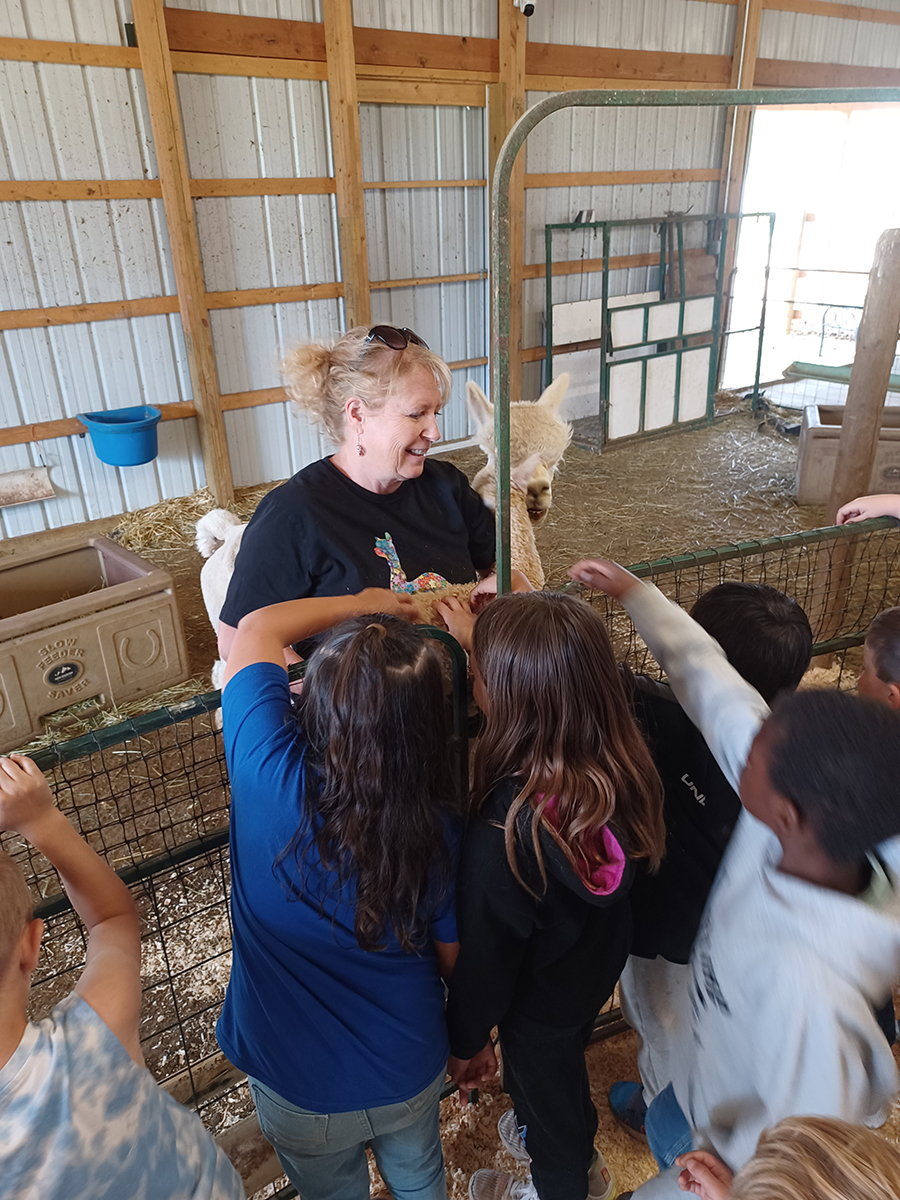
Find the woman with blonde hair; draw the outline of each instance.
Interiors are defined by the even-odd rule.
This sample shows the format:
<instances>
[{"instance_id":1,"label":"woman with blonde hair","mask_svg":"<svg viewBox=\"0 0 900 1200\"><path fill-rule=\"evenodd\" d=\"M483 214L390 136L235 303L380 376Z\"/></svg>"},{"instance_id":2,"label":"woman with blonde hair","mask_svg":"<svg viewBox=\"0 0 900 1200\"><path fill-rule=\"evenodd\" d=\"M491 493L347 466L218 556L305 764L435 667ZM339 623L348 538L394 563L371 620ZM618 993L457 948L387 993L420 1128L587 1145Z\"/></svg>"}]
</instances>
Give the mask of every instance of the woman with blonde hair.
<instances>
[{"instance_id":1,"label":"woman with blonde hair","mask_svg":"<svg viewBox=\"0 0 900 1200\"><path fill-rule=\"evenodd\" d=\"M900 1195L900 1151L870 1129L827 1117L792 1117L783 1120L761 1134L756 1153L732 1181L731 1171L713 1154L694 1150L677 1160L683 1168L679 1183L682 1190L706 1200L896 1200Z\"/></svg>"},{"instance_id":2,"label":"woman with blonde hair","mask_svg":"<svg viewBox=\"0 0 900 1200\"><path fill-rule=\"evenodd\" d=\"M440 437L438 419L452 388L448 365L411 329L377 325L352 329L331 343L297 347L283 364L286 389L298 408L310 415L337 448L335 452L307 466L263 498L244 533L219 623L219 651L226 660L240 619L255 609L297 598L351 595L372 587L408 592L465 582L490 574L494 560L494 517L454 465L425 457ZM296 648L306 658L312 648L309 644Z\"/></svg>"}]
</instances>

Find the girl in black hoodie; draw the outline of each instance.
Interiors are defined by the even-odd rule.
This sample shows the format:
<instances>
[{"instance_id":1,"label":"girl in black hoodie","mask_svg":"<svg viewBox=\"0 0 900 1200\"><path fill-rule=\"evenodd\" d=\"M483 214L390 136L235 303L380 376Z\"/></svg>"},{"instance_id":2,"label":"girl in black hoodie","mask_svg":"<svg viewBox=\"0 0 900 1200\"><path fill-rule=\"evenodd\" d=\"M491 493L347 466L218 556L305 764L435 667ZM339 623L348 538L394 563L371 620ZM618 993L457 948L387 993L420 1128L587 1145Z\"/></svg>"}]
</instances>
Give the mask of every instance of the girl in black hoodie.
<instances>
[{"instance_id":1,"label":"girl in black hoodie","mask_svg":"<svg viewBox=\"0 0 900 1200\"><path fill-rule=\"evenodd\" d=\"M657 867L664 847L661 785L647 749L632 718L606 628L590 606L570 596L537 592L498 597L476 621L466 607L452 600L441 607L453 634L472 652L476 699L486 715L486 727L475 751L472 814L465 838L457 891L460 954L451 980L448 1009L452 1072L464 1090L484 1075L492 1027L499 1026L505 1081L516 1110L500 1119L501 1140L518 1159L531 1162L531 1177L524 1183L496 1171L477 1171L469 1183L472 1200L603 1200L615 1193L607 1168L593 1146L597 1121L583 1054L597 1014L612 994L629 952L631 925L628 891L636 858Z\"/></svg>"}]
</instances>

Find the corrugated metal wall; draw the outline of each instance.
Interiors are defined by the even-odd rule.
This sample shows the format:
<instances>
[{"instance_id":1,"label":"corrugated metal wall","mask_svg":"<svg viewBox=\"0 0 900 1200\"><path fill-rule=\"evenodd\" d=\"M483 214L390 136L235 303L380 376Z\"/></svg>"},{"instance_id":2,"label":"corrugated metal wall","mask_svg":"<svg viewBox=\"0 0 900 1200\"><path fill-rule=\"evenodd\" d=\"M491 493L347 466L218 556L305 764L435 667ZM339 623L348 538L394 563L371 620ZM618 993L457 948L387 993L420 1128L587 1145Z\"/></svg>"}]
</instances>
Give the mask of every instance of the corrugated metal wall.
<instances>
[{"instance_id":1,"label":"corrugated metal wall","mask_svg":"<svg viewBox=\"0 0 900 1200\"><path fill-rule=\"evenodd\" d=\"M700 109L569 110L551 115L532 133L526 147L526 174L540 174L573 171L658 171L681 168L717 168L721 162L724 110ZM526 224L525 263L545 263L545 224L572 222L580 210L594 209L594 220L657 217L670 211L715 212L718 186L716 182L678 182L670 183L538 188L526 189ZM524 346L542 345L545 304L545 277L525 281L523 305ZM555 262L601 257L601 240L593 230L554 234L553 257ZM553 303L597 298L602 293L600 272L554 276ZM615 232L611 248L612 255L639 254L658 249L659 241L649 225ZM611 295L641 292L657 285L655 267L613 271L610 280ZM540 390L541 363L531 363L523 369L524 399L534 398ZM540 93L530 93L529 105L541 98ZM695 236L703 236L698 224Z\"/></svg>"},{"instance_id":2,"label":"corrugated metal wall","mask_svg":"<svg viewBox=\"0 0 900 1200\"><path fill-rule=\"evenodd\" d=\"M761 19L758 57L764 58L878 67L896 67L900 61L900 26L769 10L764 10ZM881 0L871 4L866 0L866 6L892 11L900 11L900 0ZM856 6L862 6L862 0L850 0Z\"/></svg>"},{"instance_id":3,"label":"corrugated metal wall","mask_svg":"<svg viewBox=\"0 0 900 1200\"><path fill-rule=\"evenodd\" d=\"M174 281L160 200L0 203L3 305L14 308L174 294ZM139 71L0 62L0 174L9 179L156 178L156 168ZM179 320L176 314L5 332L0 337L0 421L7 426L56 419L91 409L192 399ZM332 175L326 85L317 82L181 75L177 78L191 173L195 178ZM324 282L341 278L334 196L197 198L195 209L208 290L215 291ZM205 482L194 420L162 423L160 457L147 467L118 470L101 465L78 436L0 450L0 471L47 461L59 495L53 501L0 510L0 535L5 537L112 513L188 492ZM527 149L527 173L716 168L721 158L723 113L687 110L558 113L533 134ZM375 282L480 273L488 266L484 187L368 189L366 197L370 276ZM730 55L735 7L701 0L539 0L527 30L533 42ZM366 182L487 177L484 109L364 104L360 112ZM210 320L223 393L276 386L282 354L298 341L327 336L343 323L340 300L213 310ZM372 291L373 319L412 326L451 362L487 355L487 284L473 281L377 288ZM544 262L543 226L593 207L596 217L658 216L668 210L712 211L717 200L714 181L540 189L526 191L526 263ZM764 11L759 57L895 66L900 56L900 27ZM285 477L325 451L318 433L281 403L227 412L226 423L236 485ZM129 0L0 0L0 36L122 45ZM497 37L497 10L493 0L467 5L425 0L353 0L357 25L476 37ZM322 0L171 0L178 7L244 15L320 21ZM465 436L464 380L487 381L484 366L459 369L443 429L448 441ZM525 287L525 346L541 345L545 281L536 277ZM555 301L594 297L600 276L559 277ZM598 256L589 235L578 233L556 243L557 259ZM621 271L613 281L614 294L648 287L648 269ZM650 249L646 230L629 234L613 252L634 253ZM538 394L540 363L526 365L523 395ZM880 7L900 10L900 0L880 0Z\"/></svg>"},{"instance_id":4,"label":"corrugated metal wall","mask_svg":"<svg viewBox=\"0 0 900 1200\"><path fill-rule=\"evenodd\" d=\"M175 293L161 200L0 203L4 308L20 308L88 303ZM3 61L0 65L0 170L7 179L152 178L157 175L139 71ZM0 424L15 425L72 417L83 411L191 399L180 320L176 314L120 320L6 331L0 334ZM0 448L0 472L45 462L58 495L51 501L0 509L0 528L4 537L65 525L187 494L205 482L195 421L174 421L160 425L160 456L149 465L121 471L98 462L85 438L71 437ZM0 35L121 44L119 16L115 3L78 4L10 4L0 14Z\"/></svg>"}]
</instances>

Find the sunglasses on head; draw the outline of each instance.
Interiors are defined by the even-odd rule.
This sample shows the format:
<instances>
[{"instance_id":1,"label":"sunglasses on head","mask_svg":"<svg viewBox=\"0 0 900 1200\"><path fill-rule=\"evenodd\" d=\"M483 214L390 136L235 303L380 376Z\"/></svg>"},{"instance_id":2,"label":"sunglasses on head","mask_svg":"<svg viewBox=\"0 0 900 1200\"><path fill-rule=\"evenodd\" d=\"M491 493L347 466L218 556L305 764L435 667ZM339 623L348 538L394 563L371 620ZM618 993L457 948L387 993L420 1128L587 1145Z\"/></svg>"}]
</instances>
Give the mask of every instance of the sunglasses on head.
<instances>
[{"instance_id":1,"label":"sunglasses on head","mask_svg":"<svg viewBox=\"0 0 900 1200\"><path fill-rule=\"evenodd\" d=\"M364 345L369 345L375 340L395 351L404 351L410 343L428 349L427 343L413 331L407 328L399 328L388 325L377 325L371 328L365 340Z\"/></svg>"}]
</instances>

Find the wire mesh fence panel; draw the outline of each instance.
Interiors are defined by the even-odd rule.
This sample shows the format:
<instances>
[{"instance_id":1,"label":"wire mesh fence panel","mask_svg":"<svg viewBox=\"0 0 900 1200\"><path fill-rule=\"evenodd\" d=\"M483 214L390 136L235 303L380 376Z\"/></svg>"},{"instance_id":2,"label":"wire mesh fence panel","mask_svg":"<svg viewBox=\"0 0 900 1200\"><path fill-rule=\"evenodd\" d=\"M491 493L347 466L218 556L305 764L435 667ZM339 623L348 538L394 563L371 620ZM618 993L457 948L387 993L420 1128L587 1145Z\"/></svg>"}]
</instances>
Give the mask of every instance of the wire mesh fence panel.
<instances>
[{"instance_id":1,"label":"wire mesh fence panel","mask_svg":"<svg viewBox=\"0 0 900 1200\"><path fill-rule=\"evenodd\" d=\"M689 611L696 599L713 586L733 580L764 584L790 595L806 611L811 623L816 655L843 652L850 646L861 644L873 616L900 601L900 528L894 520L884 518L855 525L817 530L660 559L630 567L634 573L655 584L669 598ZM621 606L600 592L578 587L577 591L603 616L617 656L637 672L660 674L658 667Z\"/></svg>"},{"instance_id":2,"label":"wire mesh fence panel","mask_svg":"<svg viewBox=\"0 0 900 1200\"><path fill-rule=\"evenodd\" d=\"M221 1133L254 1111L245 1079L219 1050L214 1033L230 972L228 825L229 790L221 732L216 728L217 692L52 747L33 756L46 773L61 810L131 887L142 923L144 996L140 1037L148 1068L177 1099L197 1110L213 1133ZM705 590L728 579L769 584L795 598L809 614L818 651L830 655L812 671L812 683L852 689L861 668L861 643L870 620L900 597L900 525L884 519L839 529L820 530L677 556L631 568L687 610ZM85 935L50 864L14 834L2 834L0 844L21 863L45 921L45 938L31 999L31 1016L40 1019L73 988L84 965ZM617 656L637 672L660 673L623 609L600 593L578 589L605 619ZM455 733L465 760L465 665L455 646L452 695Z\"/></svg>"},{"instance_id":3,"label":"wire mesh fence panel","mask_svg":"<svg viewBox=\"0 0 900 1200\"><path fill-rule=\"evenodd\" d=\"M127 869L181 847L196 839L228 827L228 784L220 731L216 729L213 714L218 705L217 693L169 709L164 709L44 750L33 756L49 780L58 805L92 847L116 870ZM0 839L0 845L22 865L31 886L44 899L60 891L58 877L48 862L21 839L5 833Z\"/></svg>"}]
</instances>

